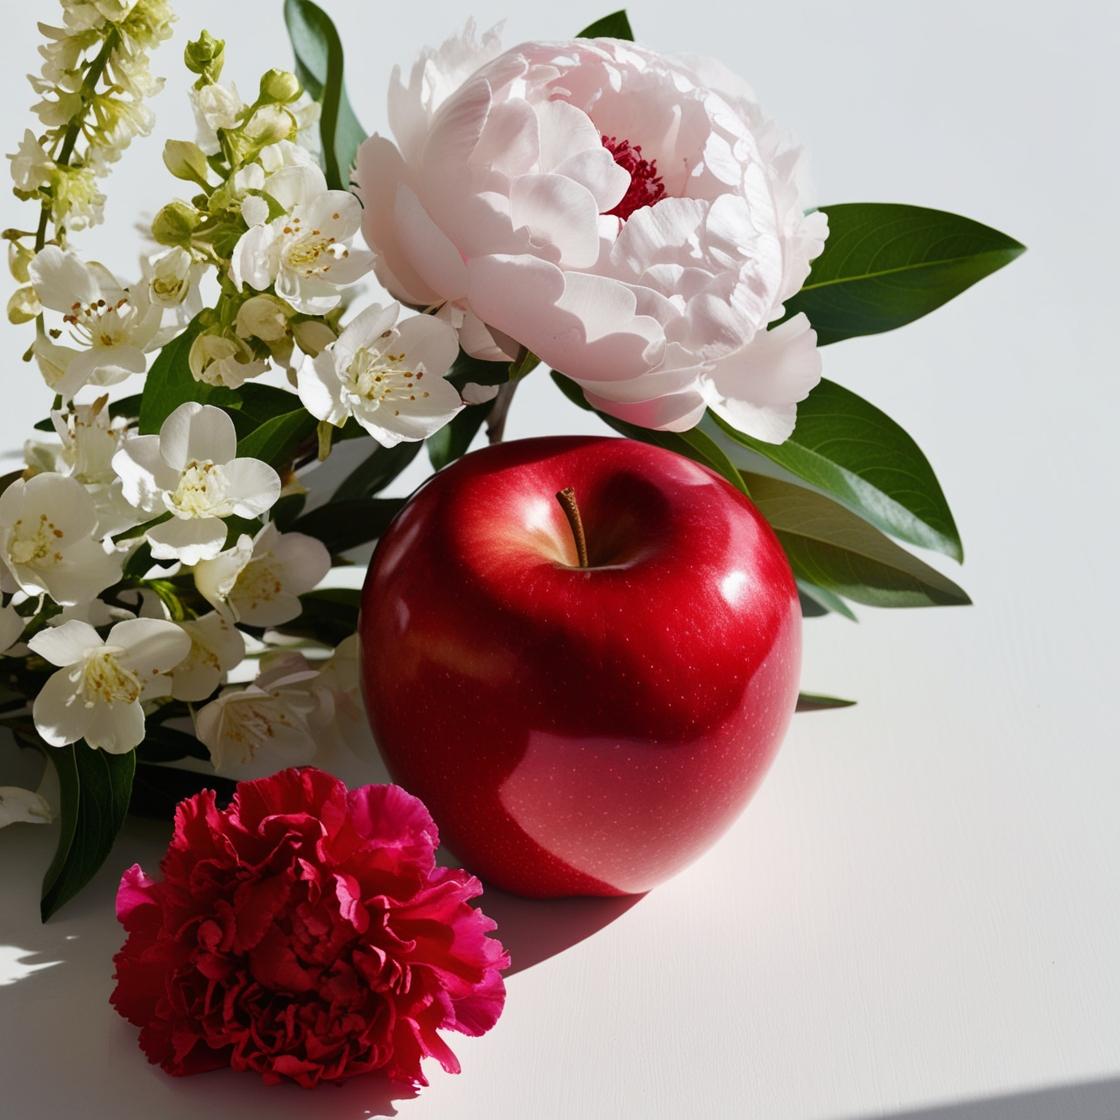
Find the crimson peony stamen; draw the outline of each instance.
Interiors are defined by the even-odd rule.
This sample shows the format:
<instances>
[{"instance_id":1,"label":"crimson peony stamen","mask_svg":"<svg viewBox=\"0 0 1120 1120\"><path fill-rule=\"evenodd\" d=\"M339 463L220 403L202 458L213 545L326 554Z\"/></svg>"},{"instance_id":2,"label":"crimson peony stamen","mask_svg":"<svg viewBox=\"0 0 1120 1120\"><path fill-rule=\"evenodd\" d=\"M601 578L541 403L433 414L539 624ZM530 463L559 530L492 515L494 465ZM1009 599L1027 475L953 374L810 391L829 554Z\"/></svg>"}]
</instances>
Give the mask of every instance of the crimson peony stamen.
<instances>
[{"instance_id":1,"label":"crimson peony stamen","mask_svg":"<svg viewBox=\"0 0 1120 1120\"><path fill-rule=\"evenodd\" d=\"M482 885L466 871L436 866L437 828L421 802L395 785L371 785L348 791L342 782L315 768L288 769L266 779L240 783L228 809L218 809L213 791L205 790L179 804L172 841L161 865L162 881L151 880L137 864L124 873L117 896L117 915L129 935L115 959L117 985L110 999L120 1014L140 1029L140 1045L150 1060L175 1076L227 1067L258 1072L268 1084L290 1079L306 1088L375 1071L410 1085L427 1085L420 1061L435 1057L447 1072L459 1072L459 1062L438 1031L482 1035L494 1025L504 1005L508 953L490 933L496 924L471 905Z\"/></svg>"},{"instance_id":2,"label":"crimson peony stamen","mask_svg":"<svg viewBox=\"0 0 1120 1120\"><path fill-rule=\"evenodd\" d=\"M636 209L653 205L667 195L663 180L658 172L656 161L643 159L641 145L633 145L627 140L603 135L602 144L612 155L616 164L631 176L630 184L621 200L608 213L626 221Z\"/></svg>"}]
</instances>

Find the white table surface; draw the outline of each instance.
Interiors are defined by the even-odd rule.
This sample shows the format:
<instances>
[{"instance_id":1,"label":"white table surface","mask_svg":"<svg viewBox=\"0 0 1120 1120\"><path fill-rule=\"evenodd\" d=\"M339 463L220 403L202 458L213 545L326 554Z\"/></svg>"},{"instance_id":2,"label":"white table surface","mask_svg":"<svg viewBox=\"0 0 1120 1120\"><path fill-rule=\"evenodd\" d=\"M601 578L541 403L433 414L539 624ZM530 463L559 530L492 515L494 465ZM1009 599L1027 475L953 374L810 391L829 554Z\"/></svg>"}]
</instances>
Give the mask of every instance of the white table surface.
<instances>
[{"instance_id":1,"label":"white table surface","mask_svg":"<svg viewBox=\"0 0 1120 1120\"><path fill-rule=\"evenodd\" d=\"M1114 8L1100 3L791 3L729 7L715 0L673 5L637 1L630 10L641 37L654 46L717 53L752 79L769 109L812 148L820 201L891 200L938 206L985 220L1028 243L1029 254L952 305L900 332L829 348L825 372L876 402L908 427L932 458L958 517L969 557L960 577L977 602L972 609L861 613L859 626L831 618L808 623L805 686L859 698L855 710L799 716L761 793L719 845L677 879L639 900L542 904L486 895L516 962L503 1019L486 1038L452 1041L465 1070L394 1106L406 1120L488 1118L935 1118L1103 1120L1120 1116L1120 812L1120 754L1116 723L1118 370L1115 356L1118 187ZM122 939L111 909L116 876L134 858L154 866L167 833L158 825L130 825L96 884L44 928L37 921L37 889L54 837L28 825L0 831L0 1068L0 1111L11 1118L306 1117L340 1120L393 1113L376 1081L310 1094L227 1073L174 1081L145 1063L130 1028L110 1010L111 956ZM174 77L158 103L161 136L135 146L111 185L111 223L81 244L122 271L134 268L129 223L172 193L157 161L162 136L190 134L178 56L187 34L202 25L229 37L230 72L249 93L260 70L289 60L276 3L194 0L156 68ZM355 64L349 83L361 119L382 128L388 67L462 21L461 5L435 0L420 5L331 0ZM24 126L35 17L53 16L53 4L8 5L0 47L8 151ZM25 334L5 327L0 448L17 447L48 402L32 371L18 364ZM508 13L507 40L568 35L607 7L588 0L549 6L479 0L473 8L484 26ZM587 430L593 421L561 406L544 376L532 379L514 407L511 434ZM6 198L3 225L27 218ZM347 779L377 780L372 767Z\"/></svg>"}]
</instances>

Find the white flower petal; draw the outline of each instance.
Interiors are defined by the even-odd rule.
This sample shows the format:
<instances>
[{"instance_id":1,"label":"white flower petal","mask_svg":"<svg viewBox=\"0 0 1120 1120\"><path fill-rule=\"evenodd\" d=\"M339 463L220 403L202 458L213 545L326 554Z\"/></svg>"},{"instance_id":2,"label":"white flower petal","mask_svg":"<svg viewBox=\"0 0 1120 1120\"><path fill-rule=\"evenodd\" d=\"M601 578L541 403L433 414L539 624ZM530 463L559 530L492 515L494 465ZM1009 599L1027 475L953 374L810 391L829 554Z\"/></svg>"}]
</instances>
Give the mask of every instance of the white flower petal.
<instances>
[{"instance_id":1,"label":"white flower petal","mask_svg":"<svg viewBox=\"0 0 1120 1120\"><path fill-rule=\"evenodd\" d=\"M45 246L29 264L30 277L41 303L46 307L63 312L69 312L74 304L92 304L100 297L100 288L94 275L86 264L74 252L62 250L56 246Z\"/></svg>"},{"instance_id":2,"label":"white flower petal","mask_svg":"<svg viewBox=\"0 0 1120 1120\"><path fill-rule=\"evenodd\" d=\"M88 652L103 646L103 641L92 626L80 620L72 619L58 626L41 630L26 643L30 649L54 665L64 667L80 662Z\"/></svg>"},{"instance_id":3,"label":"white flower petal","mask_svg":"<svg viewBox=\"0 0 1120 1120\"><path fill-rule=\"evenodd\" d=\"M258 516L271 508L279 496L281 488L281 480L276 471L265 462L252 458L238 458L228 462L223 468L223 473L228 489L228 497L234 513L241 517L250 518Z\"/></svg>"},{"instance_id":4,"label":"white flower petal","mask_svg":"<svg viewBox=\"0 0 1120 1120\"><path fill-rule=\"evenodd\" d=\"M63 668L51 675L40 690L34 701L32 715L38 734L50 746L64 746L77 741L83 737L90 723L92 709L86 707L76 692L71 676L77 669Z\"/></svg>"},{"instance_id":5,"label":"white flower petal","mask_svg":"<svg viewBox=\"0 0 1120 1120\"><path fill-rule=\"evenodd\" d=\"M160 674L167 673L186 657L190 650L190 637L174 622L150 618L135 618L119 622L110 631L106 639L106 645L121 647L122 651L118 658L121 663L139 674Z\"/></svg>"},{"instance_id":6,"label":"white flower petal","mask_svg":"<svg viewBox=\"0 0 1120 1120\"><path fill-rule=\"evenodd\" d=\"M83 736L90 747L103 750L111 754L126 754L141 744L144 740L145 718L141 704L137 701L132 703L98 704L89 710L89 719Z\"/></svg>"},{"instance_id":7,"label":"white flower petal","mask_svg":"<svg viewBox=\"0 0 1120 1120\"><path fill-rule=\"evenodd\" d=\"M177 559L189 566L214 558L221 552L226 536L226 527L221 519L214 517L191 518L173 518L151 528L147 533L153 559Z\"/></svg>"},{"instance_id":8,"label":"white flower petal","mask_svg":"<svg viewBox=\"0 0 1120 1120\"><path fill-rule=\"evenodd\" d=\"M162 424L159 437L161 454L165 462L175 470L182 470L190 461L226 464L236 455L237 436L233 421L222 408L188 401L175 409Z\"/></svg>"},{"instance_id":9,"label":"white flower petal","mask_svg":"<svg viewBox=\"0 0 1120 1120\"><path fill-rule=\"evenodd\" d=\"M2 786L0 790L0 828L16 823L49 823L54 817L49 803L39 794L33 791L14 786Z\"/></svg>"}]
</instances>

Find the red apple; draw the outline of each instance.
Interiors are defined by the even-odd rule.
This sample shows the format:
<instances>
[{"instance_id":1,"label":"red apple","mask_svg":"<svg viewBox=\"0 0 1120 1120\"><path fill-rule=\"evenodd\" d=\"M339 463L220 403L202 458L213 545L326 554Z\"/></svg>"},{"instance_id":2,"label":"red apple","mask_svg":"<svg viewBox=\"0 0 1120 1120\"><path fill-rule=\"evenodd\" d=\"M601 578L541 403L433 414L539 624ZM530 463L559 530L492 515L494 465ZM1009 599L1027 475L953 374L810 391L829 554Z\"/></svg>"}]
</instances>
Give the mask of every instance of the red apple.
<instances>
[{"instance_id":1,"label":"red apple","mask_svg":"<svg viewBox=\"0 0 1120 1120\"><path fill-rule=\"evenodd\" d=\"M365 583L360 624L365 699L374 734L394 779L427 803L448 845L470 870L499 887L528 897L643 893L705 851L739 813L770 766L796 702L800 663L800 608L784 551L752 503L715 473L673 452L624 439L561 437L509 442L470 454L428 480L399 515L377 547ZM581 520L587 563L577 550ZM565 509L566 490L580 513Z\"/></svg>"}]
</instances>

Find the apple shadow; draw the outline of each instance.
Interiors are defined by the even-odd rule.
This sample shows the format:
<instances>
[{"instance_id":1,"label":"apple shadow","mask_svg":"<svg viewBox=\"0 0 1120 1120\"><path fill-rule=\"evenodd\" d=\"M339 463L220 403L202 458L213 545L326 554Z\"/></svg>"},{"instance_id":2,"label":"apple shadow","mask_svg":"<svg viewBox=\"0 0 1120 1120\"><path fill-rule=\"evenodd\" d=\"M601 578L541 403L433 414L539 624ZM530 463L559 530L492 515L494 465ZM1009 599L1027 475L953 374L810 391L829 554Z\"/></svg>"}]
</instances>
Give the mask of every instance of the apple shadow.
<instances>
[{"instance_id":1,"label":"apple shadow","mask_svg":"<svg viewBox=\"0 0 1120 1120\"><path fill-rule=\"evenodd\" d=\"M989 1097L954 1102L898 1112L866 1114L858 1120L1056 1120L1116 1120L1120 1115L1120 1078L1107 1078Z\"/></svg>"},{"instance_id":2,"label":"apple shadow","mask_svg":"<svg viewBox=\"0 0 1120 1120\"><path fill-rule=\"evenodd\" d=\"M510 953L511 965L505 974L507 978L561 953L593 935L620 917L644 898L644 894L600 898L580 897L546 900L522 898L488 886L480 901L482 910L498 923L495 934Z\"/></svg>"}]
</instances>

